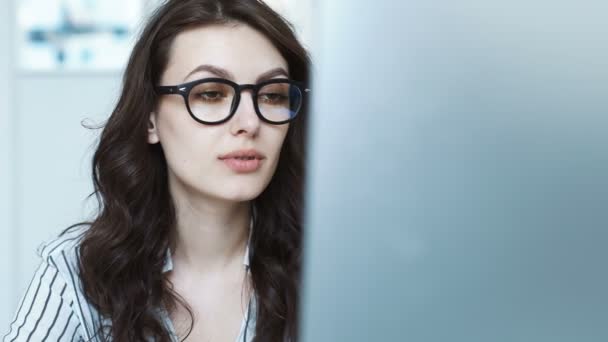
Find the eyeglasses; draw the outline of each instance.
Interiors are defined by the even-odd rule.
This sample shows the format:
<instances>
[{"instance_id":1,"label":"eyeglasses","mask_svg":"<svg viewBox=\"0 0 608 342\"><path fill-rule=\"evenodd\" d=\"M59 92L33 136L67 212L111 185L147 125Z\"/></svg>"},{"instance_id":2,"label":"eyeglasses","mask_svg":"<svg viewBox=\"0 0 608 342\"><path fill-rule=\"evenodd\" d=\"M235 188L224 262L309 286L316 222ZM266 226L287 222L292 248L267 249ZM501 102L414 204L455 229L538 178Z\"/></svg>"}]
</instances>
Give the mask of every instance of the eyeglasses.
<instances>
[{"instance_id":1,"label":"eyeglasses","mask_svg":"<svg viewBox=\"0 0 608 342\"><path fill-rule=\"evenodd\" d=\"M221 124L229 120L234 114L239 105L242 91L248 89L252 89L252 97L255 111L260 119L265 122L278 125L292 121L301 110L305 94L311 91L302 82L286 79L272 79L256 84L239 84L223 78L206 78L174 86L157 86L156 89L159 94L166 95L181 95L184 99L188 111L192 118L198 122L209 125Z\"/></svg>"}]
</instances>

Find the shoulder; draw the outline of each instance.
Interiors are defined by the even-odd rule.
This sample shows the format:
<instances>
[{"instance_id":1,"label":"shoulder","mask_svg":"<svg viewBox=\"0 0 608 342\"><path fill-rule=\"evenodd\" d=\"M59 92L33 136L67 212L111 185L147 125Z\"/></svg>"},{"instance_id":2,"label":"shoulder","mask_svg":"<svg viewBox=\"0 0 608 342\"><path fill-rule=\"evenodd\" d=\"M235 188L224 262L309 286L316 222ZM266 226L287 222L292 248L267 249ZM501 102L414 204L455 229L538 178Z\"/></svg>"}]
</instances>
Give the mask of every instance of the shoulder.
<instances>
[{"instance_id":1,"label":"shoulder","mask_svg":"<svg viewBox=\"0 0 608 342\"><path fill-rule=\"evenodd\" d=\"M80 243L89 226L85 224L80 224L69 227L56 237L41 244L38 248L37 252L42 261L56 268L61 273L68 278L73 277L78 273L79 257L79 249Z\"/></svg>"},{"instance_id":2,"label":"shoulder","mask_svg":"<svg viewBox=\"0 0 608 342\"><path fill-rule=\"evenodd\" d=\"M56 267L58 261L66 261L71 266L78 266L78 250L83 237L90 225L79 224L70 227L54 238L44 242L39 246L37 251L38 255L42 260L47 262Z\"/></svg>"},{"instance_id":3,"label":"shoulder","mask_svg":"<svg viewBox=\"0 0 608 342\"><path fill-rule=\"evenodd\" d=\"M84 294L80 274L80 245L86 233L90 226L89 224L79 224L70 227L64 231L55 238L48 241L39 246L38 253L42 259L42 263L46 264L55 269L62 279L65 285L64 291L64 295L70 302L80 325L80 332L86 339L91 340L98 328L102 326L103 319L92 305ZM98 341L94 337L92 341Z\"/></svg>"},{"instance_id":4,"label":"shoulder","mask_svg":"<svg viewBox=\"0 0 608 342\"><path fill-rule=\"evenodd\" d=\"M87 226L72 226L55 238L41 245L38 249L38 254L41 258L41 262L20 302L15 318L11 324L10 330L5 340L17 341L48 340L59 341L74 340L92 336L90 327L94 327L91 317L92 310L86 311L87 306L80 290L78 275L78 248Z\"/></svg>"}]
</instances>

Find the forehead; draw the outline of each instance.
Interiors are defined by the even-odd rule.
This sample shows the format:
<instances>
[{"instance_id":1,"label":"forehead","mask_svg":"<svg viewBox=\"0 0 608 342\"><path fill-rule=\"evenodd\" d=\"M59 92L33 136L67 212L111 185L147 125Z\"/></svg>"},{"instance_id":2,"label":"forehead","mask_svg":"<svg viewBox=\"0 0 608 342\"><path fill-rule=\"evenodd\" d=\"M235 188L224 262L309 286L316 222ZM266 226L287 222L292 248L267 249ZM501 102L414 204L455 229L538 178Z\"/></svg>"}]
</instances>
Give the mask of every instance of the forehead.
<instances>
[{"instance_id":1,"label":"forehead","mask_svg":"<svg viewBox=\"0 0 608 342\"><path fill-rule=\"evenodd\" d=\"M259 75L271 69L281 67L288 71L287 62L266 36L244 24L227 24L223 25L209 25L189 29L178 34L172 44L168 64L162 78L164 82L177 83L184 81L186 76L199 65L208 64L225 69L234 75L234 81L242 83L247 82L254 82ZM203 76L206 72L191 75L188 80Z\"/></svg>"}]
</instances>

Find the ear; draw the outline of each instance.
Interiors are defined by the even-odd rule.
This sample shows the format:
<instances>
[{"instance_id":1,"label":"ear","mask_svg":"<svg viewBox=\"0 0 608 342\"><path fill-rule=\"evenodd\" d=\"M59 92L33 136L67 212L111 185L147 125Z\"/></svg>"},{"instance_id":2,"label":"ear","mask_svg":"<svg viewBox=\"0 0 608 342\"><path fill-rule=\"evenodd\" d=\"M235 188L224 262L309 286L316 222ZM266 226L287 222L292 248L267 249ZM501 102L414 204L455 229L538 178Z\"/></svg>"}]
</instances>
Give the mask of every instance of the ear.
<instances>
[{"instance_id":1,"label":"ear","mask_svg":"<svg viewBox=\"0 0 608 342\"><path fill-rule=\"evenodd\" d=\"M156 120L156 114L155 112L151 112L149 117L148 126L148 138L147 140L149 144L155 144L160 142L160 140L157 129Z\"/></svg>"}]
</instances>

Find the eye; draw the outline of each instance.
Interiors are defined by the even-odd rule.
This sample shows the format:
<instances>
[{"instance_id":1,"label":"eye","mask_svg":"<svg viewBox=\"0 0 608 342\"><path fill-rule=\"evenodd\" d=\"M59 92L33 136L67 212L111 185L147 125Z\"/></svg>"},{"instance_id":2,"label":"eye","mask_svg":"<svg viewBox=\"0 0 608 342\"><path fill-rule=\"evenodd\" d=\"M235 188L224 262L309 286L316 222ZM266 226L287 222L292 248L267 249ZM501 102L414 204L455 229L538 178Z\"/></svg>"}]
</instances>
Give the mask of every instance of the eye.
<instances>
[{"instance_id":1,"label":"eye","mask_svg":"<svg viewBox=\"0 0 608 342\"><path fill-rule=\"evenodd\" d=\"M258 98L263 102L269 104L280 104L286 102L288 99L288 97L282 94L278 93L265 93L263 94L259 94Z\"/></svg>"},{"instance_id":2,"label":"eye","mask_svg":"<svg viewBox=\"0 0 608 342\"><path fill-rule=\"evenodd\" d=\"M211 102L221 100L221 99L226 97L226 93L219 91L202 91L204 92L199 92L195 94L195 97L202 100Z\"/></svg>"}]
</instances>

